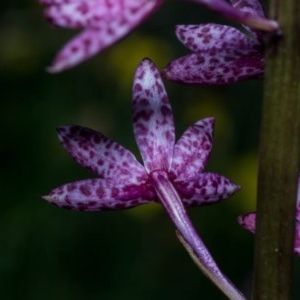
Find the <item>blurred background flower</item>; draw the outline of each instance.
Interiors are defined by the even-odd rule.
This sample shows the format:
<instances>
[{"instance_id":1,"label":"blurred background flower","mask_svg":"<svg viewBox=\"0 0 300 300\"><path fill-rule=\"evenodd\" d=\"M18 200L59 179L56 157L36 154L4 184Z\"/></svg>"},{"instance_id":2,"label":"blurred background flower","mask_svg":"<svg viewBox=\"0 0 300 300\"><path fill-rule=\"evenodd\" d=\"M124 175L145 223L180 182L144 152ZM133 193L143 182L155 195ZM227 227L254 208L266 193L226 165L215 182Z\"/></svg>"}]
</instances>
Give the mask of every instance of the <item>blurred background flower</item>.
<instances>
[{"instance_id":1,"label":"blurred background flower","mask_svg":"<svg viewBox=\"0 0 300 300\"><path fill-rule=\"evenodd\" d=\"M1 111L1 200L0 223L0 298L8 300L20 299L24 300L125 299L139 300L143 299L194 299L200 296L204 299L224 299L223 295L200 273L177 240L172 225L159 205L148 205L124 212L84 213L61 210L46 203L39 197L53 187L63 183L90 177L89 173L73 162L61 147L56 136L55 127L67 124L77 124L98 130L130 149L136 149L130 121L131 113L130 101L133 76L137 65L145 57L149 57L161 68L174 58L189 53L187 49L177 41L174 32L175 24L194 24L206 22L226 23L224 19L220 19L200 6L189 2L169 1L131 35L108 50L76 68L56 75L47 74L45 70L59 46L73 35L72 31L52 28L45 22L40 5L33 0L22 0L14 1L2 0L0 6L0 45ZM249 292L253 253L253 236L239 227L236 220L238 215L255 208L255 195L257 154L261 104L262 100L262 81L248 81L230 86L213 88L181 85L165 81L173 109L178 137L192 123L204 117L216 116L214 147L207 171L217 170L244 187L237 195L218 205L189 210L194 223L222 270L245 292ZM300 263L296 260L296 281L300 279ZM300 296L300 288L296 286L295 300Z\"/></svg>"}]
</instances>

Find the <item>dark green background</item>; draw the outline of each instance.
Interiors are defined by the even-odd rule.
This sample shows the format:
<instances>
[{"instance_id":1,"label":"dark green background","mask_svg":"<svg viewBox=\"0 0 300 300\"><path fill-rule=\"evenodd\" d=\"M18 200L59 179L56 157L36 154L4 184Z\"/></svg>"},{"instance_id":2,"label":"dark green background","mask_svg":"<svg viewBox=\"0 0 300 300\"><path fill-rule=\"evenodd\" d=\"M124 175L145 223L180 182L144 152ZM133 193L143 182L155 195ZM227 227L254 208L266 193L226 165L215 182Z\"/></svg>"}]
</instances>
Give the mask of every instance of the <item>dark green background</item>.
<instances>
[{"instance_id":1,"label":"dark green background","mask_svg":"<svg viewBox=\"0 0 300 300\"><path fill-rule=\"evenodd\" d=\"M57 29L50 26L43 17L41 7L33 0L14 1L2 0L0 6L1 143L0 148L1 178L0 241L0 298L10 300L129 299L133 300L172 299L226 299L201 273L192 262L174 235L174 229L167 215L159 205L148 205L127 211L95 213L85 213L66 211L47 204L39 196L64 183L93 176L78 165L64 152L57 139L55 128L65 124L78 124L98 130L118 141L138 155L132 132L130 109L132 81L136 66L143 57L150 57L161 68L174 58L189 52L176 38L173 29L175 24L187 24L209 22L226 22L196 5L177 1L169 1L140 27L124 40L76 68L54 75L46 73L45 69L61 46L77 33L71 30ZM262 82L248 81L236 85L214 88L182 85L166 82L166 87L173 106L177 135L194 122L204 117L216 116L214 149L207 169L226 175L244 187L236 196L217 205L189 210L192 220L221 268L240 289L249 295L253 255L253 236L239 227L236 221L238 215L255 208L255 195L258 141L262 96ZM299 258L295 258L296 264L296 287L300 272ZM294 298L300 295L299 287Z\"/></svg>"}]
</instances>

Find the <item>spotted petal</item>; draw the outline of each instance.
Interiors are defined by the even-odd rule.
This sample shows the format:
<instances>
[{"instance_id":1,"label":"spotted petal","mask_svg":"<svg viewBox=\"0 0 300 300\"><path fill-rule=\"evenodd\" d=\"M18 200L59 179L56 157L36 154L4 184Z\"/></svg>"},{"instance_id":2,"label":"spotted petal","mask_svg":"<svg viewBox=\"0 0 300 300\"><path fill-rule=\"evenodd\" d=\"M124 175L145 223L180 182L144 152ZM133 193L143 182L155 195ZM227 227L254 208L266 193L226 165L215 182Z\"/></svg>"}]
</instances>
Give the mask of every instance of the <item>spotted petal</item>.
<instances>
[{"instance_id":1,"label":"spotted petal","mask_svg":"<svg viewBox=\"0 0 300 300\"><path fill-rule=\"evenodd\" d=\"M112 7L103 4L99 5L100 1L90 1L79 0L75 1L56 1L56 3L48 3L45 8L44 12L46 17L53 25L61 27L72 28L83 28L88 26L90 27L99 28L104 25L103 22L107 21L107 16L115 17L119 13L120 15L120 8L116 5L117 10L113 12Z\"/></svg>"},{"instance_id":2,"label":"spotted petal","mask_svg":"<svg viewBox=\"0 0 300 300\"><path fill-rule=\"evenodd\" d=\"M227 198L237 192L241 188L230 180L225 177L215 173L201 173L198 177L191 180L185 181L175 181L174 185L180 196L185 206L199 206L214 203Z\"/></svg>"},{"instance_id":3,"label":"spotted petal","mask_svg":"<svg viewBox=\"0 0 300 300\"><path fill-rule=\"evenodd\" d=\"M265 67L264 60L261 55L241 57L237 56L227 56L225 51L220 51L219 53L215 53L208 55L193 54L176 59L167 65L163 72L163 76L166 78L177 82L193 84L214 85L219 85L228 84L251 78L260 78L263 76Z\"/></svg>"},{"instance_id":4,"label":"spotted petal","mask_svg":"<svg viewBox=\"0 0 300 300\"><path fill-rule=\"evenodd\" d=\"M213 24L206 24L204 25L180 25L176 27L176 34L180 41L194 53L190 55L179 58L169 63L163 71L163 76L168 79L175 81L192 84L219 85L232 83L249 78L259 78L263 75L265 66L260 41L256 38L251 39L243 33L236 29L228 26Z\"/></svg>"},{"instance_id":5,"label":"spotted petal","mask_svg":"<svg viewBox=\"0 0 300 300\"><path fill-rule=\"evenodd\" d=\"M154 63L148 59L144 59L137 68L135 75L133 87L133 101L132 106L134 131L135 137L143 159L146 170L150 171L158 169L163 170L169 170L170 168L173 151L175 137L174 130L174 124L172 110L160 75Z\"/></svg>"},{"instance_id":6,"label":"spotted petal","mask_svg":"<svg viewBox=\"0 0 300 300\"><path fill-rule=\"evenodd\" d=\"M78 163L94 172L94 173L103 178L109 179L118 178L121 180L137 180L145 177L146 173L144 167L135 159L134 155L122 146L106 137L100 133L90 129L78 126L66 126L58 129L58 133L59 139L63 146L67 151Z\"/></svg>"},{"instance_id":7,"label":"spotted petal","mask_svg":"<svg viewBox=\"0 0 300 300\"><path fill-rule=\"evenodd\" d=\"M54 25L71 28L84 28L84 30L72 40L63 47L54 60L53 64L48 70L51 72L58 72L76 65L92 56L110 46L125 36L134 28L140 24L144 19L161 5L162 0L116 0L112 1L102 0L89 1L85 0L71 1L55 1L53 4L48 1L43 1L46 6L45 13L48 18Z\"/></svg>"},{"instance_id":8,"label":"spotted petal","mask_svg":"<svg viewBox=\"0 0 300 300\"><path fill-rule=\"evenodd\" d=\"M56 0L55 3L46 3L45 15L54 25L69 28L82 28L86 27L90 28L99 29L106 28L107 23L115 23L111 28L115 27L115 30L126 31L136 26L142 20L146 17L161 4L162 0L152 0L148 1L142 0L96 0L92 1L86 0L80 0L62 1Z\"/></svg>"},{"instance_id":9,"label":"spotted petal","mask_svg":"<svg viewBox=\"0 0 300 300\"><path fill-rule=\"evenodd\" d=\"M155 198L155 194L150 186L143 182L137 182L128 178L128 181L123 181L116 177L116 180L96 179L89 179L66 184L51 191L49 195L42 197L47 201L57 206L73 210L90 211L96 211L120 209L124 209L133 207L153 201Z\"/></svg>"},{"instance_id":10,"label":"spotted petal","mask_svg":"<svg viewBox=\"0 0 300 300\"><path fill-rule=\"evenodd\" d=\"M214 118L207 118L199 121L192 126L187 129L179 140L176 144L174 148L174 152L172 166L171 170L178 180L187 181L200 175L198 173L202 173L207 163L210 153L212 149L212 143L214 124Z\"/></svg>"},{"instance_id":11,"label":"spotted petal","mask_svg":"<svg viewBox=\"0 0 300 300\"><path fill-rule=\"evenodd\" d=\"M115 42L116 36L111 36L110 34L106 34L102 35L98 29L86 29L81 33L74 38L64 46L56 56L50 67L47 68L48 72L53 73L59 72L77 65L82 62L88 59L96 54L100 51L109 46Z\"/></svg>"},{"instance_id":12,"label":"spotted petal","mask_svg":"<svg viewBox=\"0 0 300 300\"><path fill-rule=\"evenodd\" d=\"M203 24L201 25L176 25L175 31L177 38L189 49L194 52L208 55L208 56L217 54L215 52L224 51L228 55L250 55L261 50L261 45L259 41L254 38L249 37L240 31L232 27L218 24Z\"/></svg>"}]
</instances>

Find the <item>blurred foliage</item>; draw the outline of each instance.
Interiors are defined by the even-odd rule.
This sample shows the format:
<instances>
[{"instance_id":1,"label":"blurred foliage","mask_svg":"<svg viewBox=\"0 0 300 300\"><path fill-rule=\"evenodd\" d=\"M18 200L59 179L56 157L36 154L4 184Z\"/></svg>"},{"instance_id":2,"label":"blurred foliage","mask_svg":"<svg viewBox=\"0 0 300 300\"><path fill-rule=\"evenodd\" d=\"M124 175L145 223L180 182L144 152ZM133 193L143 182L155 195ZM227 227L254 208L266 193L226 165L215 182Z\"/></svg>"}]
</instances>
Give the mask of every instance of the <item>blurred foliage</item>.
<instances>
[{"instance_id":1,"label":"blurred foliage","mask_svg":"<svg viewBox=\"0 0 300 300\"><path fill-rule=\"evenodd\" d=\"M53 28L43 19L41 7L32 0L7 1L2 0L0 6L0 45L1 113L1 200L0 223L0 298L8 300L87 299L158 299L224 299L223 295L199 272L175 237L172 223L159 205L149 205L126 211L98 213L82 213L61 210L46 203L39 197L53 188L66 182L91 177L89 173L77 165L62 149L56 137L55 127L65 124L78 124L99 130L138 154L132 133L130 109L132 79L137 65L144 56L150 57L161 68L172 59L189 52L177 40L173 31L174 25L180 23L225 22L195 4L168 1L159 11L128 37L103 53L75 68L56 75L46 74L45 69L58 50L76 32ZM178 137L187 126L203 117L216 116L216 123L214 147L208 169L224 174L243 186L242 191L232 198L217 205L190 210L191 217L223 271L247 294L250 290L253 253L253 236L238 227L236 220L238 215L255 208L256 171L262 86L262 82L248 81L239 84L217 88L181 85L165 82L173 107ZM299 280L299 262L296 257L296 275Z\"/></svg>"}]
</instances>

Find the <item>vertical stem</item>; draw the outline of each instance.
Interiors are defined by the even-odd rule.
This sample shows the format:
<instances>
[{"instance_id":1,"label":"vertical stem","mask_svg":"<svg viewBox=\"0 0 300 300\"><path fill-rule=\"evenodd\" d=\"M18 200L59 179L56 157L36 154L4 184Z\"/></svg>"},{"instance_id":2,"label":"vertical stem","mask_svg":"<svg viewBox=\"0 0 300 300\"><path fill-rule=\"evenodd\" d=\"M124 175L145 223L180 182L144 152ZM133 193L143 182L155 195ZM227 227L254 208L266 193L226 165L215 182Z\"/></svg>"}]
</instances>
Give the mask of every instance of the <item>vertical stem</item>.
<instances>
[{"instance_id":1,"label":"vertical stem","mask_svg":"<svg viewBox=\"0 0 300 300\"><path fill-rule=\"evenodd\" d=\"M271 17L278 19L282 32L282 38L273 38L266 45L266 69L262 123L261 127L257 200L257 229L255 251L255 266L253 299L265 300L276 299L286 300L291 299L293 244L294 236L295 205L297 189L297 176L299 168L300 148L300 40L299 32L300 28L300 0L269 0Z\"/></svg>"}]
</instances>

